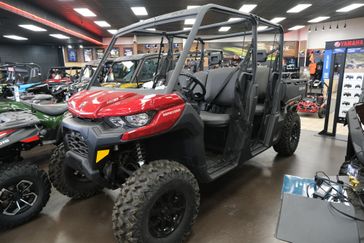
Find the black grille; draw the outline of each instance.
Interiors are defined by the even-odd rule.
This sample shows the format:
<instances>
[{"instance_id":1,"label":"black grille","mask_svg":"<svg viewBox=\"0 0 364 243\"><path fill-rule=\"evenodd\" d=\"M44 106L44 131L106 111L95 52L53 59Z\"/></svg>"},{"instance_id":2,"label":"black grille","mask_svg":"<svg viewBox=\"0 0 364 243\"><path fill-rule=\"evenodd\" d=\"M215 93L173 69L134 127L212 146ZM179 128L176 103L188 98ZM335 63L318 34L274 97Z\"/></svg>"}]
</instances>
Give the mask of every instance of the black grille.
<instances>
[{"instance_id":1,"label":"black grille","mask_svg":"<svg viewBox=\"0 0 364 243\"><path fill-rule=\"evenodd\" d=\"M66 139L67 145L69 149L70 150L84 157L87 157L88 155L88 147L82 135L78 132L75 132L73 131L66 134Z\"/></svg>"}]
</instances>

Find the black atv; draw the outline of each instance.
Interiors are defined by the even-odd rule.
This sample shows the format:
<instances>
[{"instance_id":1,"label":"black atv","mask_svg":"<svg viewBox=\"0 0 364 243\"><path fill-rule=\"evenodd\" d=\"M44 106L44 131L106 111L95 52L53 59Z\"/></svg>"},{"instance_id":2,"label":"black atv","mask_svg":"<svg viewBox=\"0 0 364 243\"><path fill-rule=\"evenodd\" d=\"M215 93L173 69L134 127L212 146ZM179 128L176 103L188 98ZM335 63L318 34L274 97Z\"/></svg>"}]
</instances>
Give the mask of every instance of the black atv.
<instances>
[{"instance_id":1,"label":"black atv","mask_svg":"<svg viewBox=\"0 0 364 243\"><path fill-rule=\"evenodd\" d=\"M183 241L188 235L197 216L200 202L199 183L211 182L241 165L249 159L272 147L282 156L291 156L297 149L300 137L300 118L296 111L296 102L305 95L307 81L298 79L286 80L281 79L283 52L283 27L250 14L246 14L234 9L211 4L198 8L176 12L149 19L121 29L114 37L87 89L76 94L68 102L72 117L63 119L64 143L59 145L52 156L49 168L50 177L53 184L60 192L73 198L88 198L104 188L121 188L121 192L115 204L112 217L115 236L118 242L160 242L171 243ZM100 87L99 73L118 37L131 34L151 34L161 36L161 42L168 40L168 51L162 62L160 49L154 80L153 89L116 89ZM194 41L201 42L224 39L230 37L241 38L244 56L237 67L221 67L193 73L183 69L190 49ZM158 29L165 27L169 30L174 27L175 21L182 21L188 18L196 18L192 30L163 31ZM206 14L221 15L226 19L237 17L236 21L201 24ZM186 39L183 51L174 64L173 40L177 37ZM257 50L257 41L272 38L273 48L269 50ZM222 34L219 28L233 25L231 32ZM256 32L258 25L267 27L261 34ZM147 30L152 26L156 27L158 31Z\"/></svg>"},{"instance_id":2,"label":"black atv","mask_svg":"<svg viewBox=\"0 0 364 243\"><path fill-rule=\"evenodd\" d=\"M51 186L47 175L45 171L41 170L35 165L22 161L21 152L33 148L41 143L41 137L39 128L37 126L41 123L36 116L24 111L19 111L15 112L8 112L0 113L0 230L13 227L28 221L37 215L46 204L50 196Z\"/></svg>"}]
</instances>

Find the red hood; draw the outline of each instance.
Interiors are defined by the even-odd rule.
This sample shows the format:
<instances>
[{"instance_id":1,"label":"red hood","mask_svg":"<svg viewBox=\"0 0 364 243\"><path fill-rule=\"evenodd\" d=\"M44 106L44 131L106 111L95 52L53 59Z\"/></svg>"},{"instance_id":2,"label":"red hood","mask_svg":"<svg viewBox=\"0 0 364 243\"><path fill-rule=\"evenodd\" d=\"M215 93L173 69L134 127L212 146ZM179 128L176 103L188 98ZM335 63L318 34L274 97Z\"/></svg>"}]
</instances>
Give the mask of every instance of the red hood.
<instances>
[{"instance_id":1,"label":"red hood","mask_svg":"<svg viewBox=\"0 0 364 243\"><path fill-rule=\"evenodd\" d=\"M135 114L152 110L156 111L169 108L170 107L184 103L183 99L176 94L154 94L144 95L130 92L103 90L84 90L72 96L68 102L69 111L76 116L83 118L88 118L92 119L113 116L123 116Z\"/></svg>"}]
</instances>

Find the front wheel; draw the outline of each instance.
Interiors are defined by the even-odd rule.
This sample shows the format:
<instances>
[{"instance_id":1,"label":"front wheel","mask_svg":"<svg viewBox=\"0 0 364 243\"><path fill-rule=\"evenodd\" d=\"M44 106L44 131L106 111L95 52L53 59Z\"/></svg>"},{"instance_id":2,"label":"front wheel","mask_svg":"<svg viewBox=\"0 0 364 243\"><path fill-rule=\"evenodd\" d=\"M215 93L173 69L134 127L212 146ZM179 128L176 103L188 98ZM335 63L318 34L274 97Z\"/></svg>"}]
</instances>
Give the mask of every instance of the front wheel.
<instances>
[{"instance_id":1,"label":"front wheel","mask_svg":"<svg viewBox=\"0 0 364 243\"><path fill-rule=\"evenodd\" d=\"M83 199L88 198L100 192L102 187L92 181L88 180L82 173L68 166L64 163L65 155L66 151L63 143L60 143L54 151L51 157L49 165L49 176L52 183L55 188L61 193L74 199Z\"/></svg>"},{"instance_id":2,"label":"front wheel","mask_svg":"<svg viewBox=\"0 0 364 243\"><path fill-rule=\"evenodd\" d=\"M35 165L24 163L16 163L14 164L4 164L0 170L0 229L10 228L24 223L36 216L48 202L50 196L51 186L47 174L42 170L41 170Z\"/></svg>"},{"instance_id":3,"label":"front wheel","mask_svg":"<svg viewBox=\"0 0 364 243\"><path fill-rule=\"evenodd\" d=\"M112 214L114 234L117 240L124 243L135 242L160 243L158 242L169 243L182 242L188 235L197 216L198 212L200 197L198 183L190 171L185 167L179 163L165 160L159 160L143 166L127 179L115 204Z\"/></svg>"},{"instance_id":4,"label":"front wheel","mask_svg":"<svg viewBox=\"0 0 364 243\"><path fill-rule=\"evenodd\" d=\"M320 107L318 111L318 117L320 118L324 118L325 117L326 111L325 107Z\"/></svg>"},{"instance_id":5,"label":"front wheel","mask_svg":"<svg viewBox=\"0 0 364 243\"><path fill-rule=\"evenodd\" d=\"M274 150L280 155L284 156L288 156L292 155L295 151L297 149L300 137L301 125L300 118L297 112L288 112L286 115L280 137L279 141L273 146Z\"/></svg>"}]
</instances>

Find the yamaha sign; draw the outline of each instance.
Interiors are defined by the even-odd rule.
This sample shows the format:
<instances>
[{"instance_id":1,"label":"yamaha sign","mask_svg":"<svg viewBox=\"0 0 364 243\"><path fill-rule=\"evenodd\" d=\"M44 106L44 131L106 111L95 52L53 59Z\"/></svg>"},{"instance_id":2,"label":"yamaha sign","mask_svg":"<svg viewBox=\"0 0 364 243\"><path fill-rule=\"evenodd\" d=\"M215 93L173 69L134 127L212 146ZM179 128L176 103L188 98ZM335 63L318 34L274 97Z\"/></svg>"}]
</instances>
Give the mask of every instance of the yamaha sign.
<instances>
[{"instance_id":1,"label":"yamaha sign","mask_svg":"<svg viewBox=\"0 0 364 243\"><path fill-rule=\"evenodd\" d=\"M360 47L364 46L364 39L353 39L351 40L344 40L338 41L326 42L326 47L325 49L345 48L348 47Z\"/></svg>"}]
</instances>

